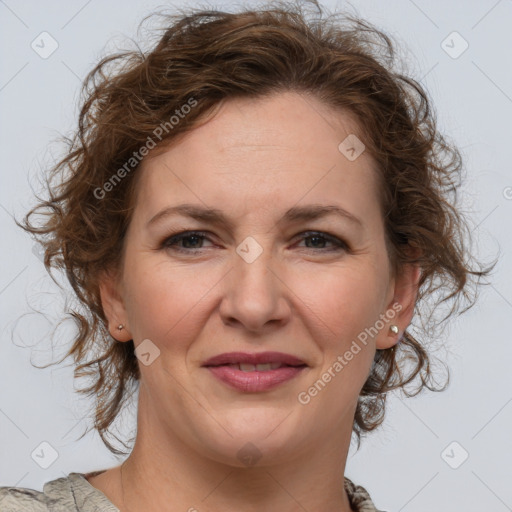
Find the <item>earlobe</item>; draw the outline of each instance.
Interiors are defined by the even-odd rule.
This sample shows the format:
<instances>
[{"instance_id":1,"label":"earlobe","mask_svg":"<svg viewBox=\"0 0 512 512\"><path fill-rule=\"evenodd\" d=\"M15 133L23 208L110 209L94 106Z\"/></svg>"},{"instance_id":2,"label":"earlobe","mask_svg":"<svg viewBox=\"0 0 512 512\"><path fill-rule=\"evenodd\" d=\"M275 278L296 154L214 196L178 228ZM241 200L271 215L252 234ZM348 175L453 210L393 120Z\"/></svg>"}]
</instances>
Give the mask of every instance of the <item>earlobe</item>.
<instances>
[{"instance_id":1,"label":"earlobe","mask_svg":"<svg viewBox=\"0 0 512 512\"><path fill-rule=\"evenodd\" d=\"M128 324L126 312L121 294L119 290L119 283L115 272L104 272L99 279L99 288L102 307L108 323L108 329L112 337L118 341L124 342L132 339Z\"/></svg>"},{"instance_id":2,"label":"earlobe","mask_svg":"<svg viewBox=\"0 0 512 512\"><path fill-rule=\"evenodd\" d=\"M415 263L404 264L401 270L395 281L393 298L388 305L385 316L389 321L381 332L377 335L376 346L377 349L388 349L395 345L399 342L412 319L418 294L421 271L420 265Z\"/></svg>"}]
</instances>

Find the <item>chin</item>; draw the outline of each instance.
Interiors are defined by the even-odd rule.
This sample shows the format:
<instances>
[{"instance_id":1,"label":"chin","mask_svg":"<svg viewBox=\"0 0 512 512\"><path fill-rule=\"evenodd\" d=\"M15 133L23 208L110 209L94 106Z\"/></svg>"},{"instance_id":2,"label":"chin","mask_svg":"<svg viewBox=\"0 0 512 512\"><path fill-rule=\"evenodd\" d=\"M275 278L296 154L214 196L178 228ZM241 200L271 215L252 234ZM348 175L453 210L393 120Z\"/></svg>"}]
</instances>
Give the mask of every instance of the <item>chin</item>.
<instances>
[{"instance_id":1,"label":"chin","mask_svg":"<svg viewBox=\"0 0 512 512\"><path fill-rule=\"evenodd\" d=\"M268 409L260 408L246 408L235 410L222 416L222 425L216 429L217 437L210 431L204 435L205 448L213 459L231 466L240 467L259 467L276 464L283 462L295 455L300 444L299 433L305 443L306 441L305 430L298 428L292 414L282 410L276 413L275 408Z\"/></svg>"}]
</instances>

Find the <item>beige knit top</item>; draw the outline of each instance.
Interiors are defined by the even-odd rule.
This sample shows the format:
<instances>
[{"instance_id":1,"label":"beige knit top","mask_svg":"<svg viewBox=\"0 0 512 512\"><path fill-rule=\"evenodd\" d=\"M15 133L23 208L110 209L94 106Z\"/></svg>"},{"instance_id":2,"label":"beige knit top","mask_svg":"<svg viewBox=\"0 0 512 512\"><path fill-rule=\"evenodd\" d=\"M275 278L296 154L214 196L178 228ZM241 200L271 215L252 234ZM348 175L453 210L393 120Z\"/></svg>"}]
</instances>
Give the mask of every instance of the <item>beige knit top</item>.
<instances>
[{"instance_id":1,"label":"beige knit top","mask_svg":"<svg viewBox=\"0 0 512 512\"><path fill-rule=\"evenodd\" d=\"M57 478L44 484L42 492L27 488L13 487L0 487L0 512L120 512L118 508L113 505L104 494L89 483L85 476L92 476L103 472L98 471L93 473L71 473L66 477ZM377 509L373 503L368 493L364 487L355 484L345 476L344 483L353 512L384 512Z\"/></svg>"}]
</instances>

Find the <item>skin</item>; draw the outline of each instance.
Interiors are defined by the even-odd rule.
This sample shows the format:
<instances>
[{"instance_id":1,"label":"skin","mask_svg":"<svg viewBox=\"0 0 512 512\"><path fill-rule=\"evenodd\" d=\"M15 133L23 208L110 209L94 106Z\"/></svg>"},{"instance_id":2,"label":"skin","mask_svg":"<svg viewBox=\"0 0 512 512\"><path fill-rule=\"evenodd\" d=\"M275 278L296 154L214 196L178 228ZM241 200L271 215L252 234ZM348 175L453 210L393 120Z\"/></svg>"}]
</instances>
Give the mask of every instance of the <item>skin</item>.
<instances>
[{"instance_id":1,"label":"skin","mask_svg":"<svg viewBox=\"0 0 512 512\"><path fill-rule=\"evenodd\" d=\"M409 265L393 277L386 250L374 163L366 151L352 162L338 150L339 143L359 129L347 113L335 112L315 98L286 91L263 99L235 99L222 104L216 115L158 155L149 155L141 165L134 213L126 237L122 268L103 276L100 291L111 334L121 343L133 339L136 346L148 338L161 353L149 366L141 364L137 438L132 452L123 466L122 485L119 465L88 480L101 491L121 510L204 511L240 510L245 512L314 510L318 512L351 511L342 483L358 395L370 371L375 351L393 346L411 321L420 269ZM298 377L267 392L244 393L225 386L200 365L211 356L230 351L279 351L295 355L309 365ZM296 398L326 373L357 337L397 303L402 310L376 334L306 406ZM148 227L147 222L163 208L183 203L221 209L233 224L232 228L172 215ZM334 215L310 221L278 222L288 208L313 204L339 205L360 219L362 226ZM254 238L264 251L250 264L235 251L248 235ZM187 230L207 231L207 239L187 239L167 248L160 245L169 235ZM256 465L249 466L236 455L249 441L260 458ZM331 242L301 234L308 230L331 234L348 244L348 249L339 249ZM398 335L389 330L390 323L400 326Z\"/></svg>"}]
</instances>

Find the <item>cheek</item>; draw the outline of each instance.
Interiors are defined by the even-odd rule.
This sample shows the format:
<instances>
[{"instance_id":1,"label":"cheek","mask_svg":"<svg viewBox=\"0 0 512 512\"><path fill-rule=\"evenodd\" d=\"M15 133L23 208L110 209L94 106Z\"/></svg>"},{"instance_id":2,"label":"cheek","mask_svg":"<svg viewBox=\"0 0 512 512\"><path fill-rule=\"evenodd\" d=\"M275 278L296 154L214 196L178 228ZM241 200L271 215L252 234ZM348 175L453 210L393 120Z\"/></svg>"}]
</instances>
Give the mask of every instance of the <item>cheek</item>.
<instances>
[{"instance_id":1,"label":"cheek","mask_svg":"<svg viewBox=\"0 0 512 512\"><path fill-rule=\"evenodd\" d=\"M304 390L311 398L319 396L318 403L327 402L337 409L341 406L341 397L357 397L369 373L375 353L374 327L381 314L385 299L386 283L381 278L381 274L368 264L360 267L340 268L335 272L315 272L314 277L307 280L297 281L297 294L302 300L303 306L300 315L309 322L308 329L312 334L319 349L319 366L312 376L310 391Z\"/></svg>"},{"instance_id":2,"label":"cheek","mask_svg":"<svg viewBox=\"0 0 512 512\"><path fill-rule=\"evenodd\" d=\"M348 340L355 337L366 328L374 324L380 313L385 300L385 283L381 278L381 274L370 265L361 262L357 265L348 265L334 269L318 269L314 272L309 272L298 274L293 277L293 289L302 304L303 315L311 321L311 331L318 333L321 338L335 349L342 349ZM306 280L303 275L310 275Z\"/></svg>"},{"instance_id":3,"label":"cheek","mask_svg":"<svg viewBox=\"0 0 512 512\"><path fill-rule=\"evenodd\" d=\"M126 307L135 343L146 338L151 339L156 345L163 346L173 340L173 346L181 340L188 338L186 332L199 323L194 322L195 312L199 310L201 300L214 285L208 278L198 278L198 272L185 266L171 265L168 261L147 257L149 258L126 259L125 285Z\"/></svg>"}]
</instances>

